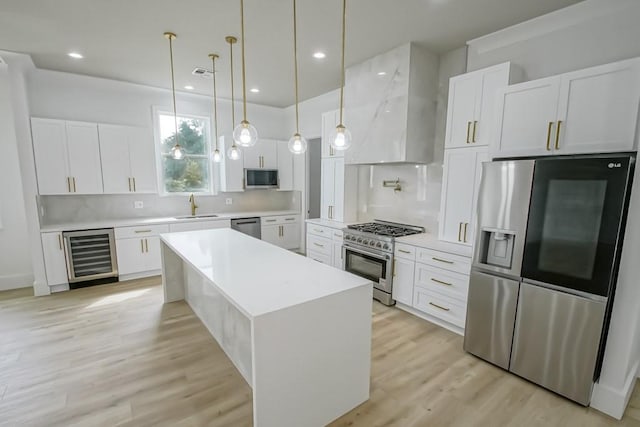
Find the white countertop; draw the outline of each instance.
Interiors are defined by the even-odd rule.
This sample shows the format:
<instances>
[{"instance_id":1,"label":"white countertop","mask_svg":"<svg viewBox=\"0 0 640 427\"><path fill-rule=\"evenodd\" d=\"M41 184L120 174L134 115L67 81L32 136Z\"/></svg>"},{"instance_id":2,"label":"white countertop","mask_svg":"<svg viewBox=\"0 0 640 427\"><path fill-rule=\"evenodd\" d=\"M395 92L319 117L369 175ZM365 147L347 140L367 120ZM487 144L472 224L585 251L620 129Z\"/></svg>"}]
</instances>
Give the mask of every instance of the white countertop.
<instances>
[{"instance_id":1,"label":"white countertop","mask_svg":"<svg viewBox=\"0 0 640 427\"><path fill-rule=\"evenodd\" d=\"M41 226L40 232L54 232L78 230L89 229L134 226L178 223L200 221L204 221L227 220L237 218L262 217L282 215L287 215L300 214L300 211L290 210L282 211L264 211L248 212L226 213L220 213L215 217L202 217L188 218L164 217L134 218L91 221L79 221L68 223L51 224ZM200 212L198 215L207 215L207 213Z\"/></svg>"},{"instance_id":2,"label":"white countertop","mask_svg":"<svg viewBox=\"0 0 640 427\"><path fill-rule=\"evenodd\" d=\"M184 260L196 269L215 286L239 309L247 316L252 317L290 307L361 286L371 286L371 281L326 265L230 229L213 229L215 230L196 231L162 234L161 239Z\"/></svg>"},{"instance_id":3,"label":"white countertop","mask_svg":"<svg viewBox=\"0 0 640 427\"><path fill-rule=\"evenodd\" d=\"M439 240L436 235L428 233L423 233L395 238L396 242L424 248L431 249L467 257L472 257L472 247L464 245L447 242Z\"/></svg>"},{"instance_id":4,"label":"white countertop","mask_svg":"<svg viewBox=\"0 0 640 427\"><path fill-rule=\"evenodd\" d=\"M307 223L338 229L346 228L349 224L353 224L351 222L347 223L346 223L330 220L320 218L316 218L314 219L307 219L306 222Z\"/></svg>"}]
</instances>

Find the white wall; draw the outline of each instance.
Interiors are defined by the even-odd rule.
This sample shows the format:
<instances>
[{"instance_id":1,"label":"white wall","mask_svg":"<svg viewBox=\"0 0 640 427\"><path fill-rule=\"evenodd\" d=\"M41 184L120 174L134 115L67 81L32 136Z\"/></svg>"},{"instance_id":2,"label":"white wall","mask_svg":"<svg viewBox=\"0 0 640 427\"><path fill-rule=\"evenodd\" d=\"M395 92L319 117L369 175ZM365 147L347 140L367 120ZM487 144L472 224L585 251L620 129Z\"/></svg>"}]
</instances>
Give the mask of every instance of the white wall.
<instances>
[{"instance_id":1,"label":"white wall","mask_svg":"<svg viewBox=\"0 0 640 427\"><path fill-rule=\"evenodd\" d=\"M11 92L12 88L8 65L0 62L0 154L0 182L4 183L0 187L0 290L32 286L34 278L30 255L30 242L26 219L25 202L23 197L19 155Z\"/></svg>"}]
</instances>

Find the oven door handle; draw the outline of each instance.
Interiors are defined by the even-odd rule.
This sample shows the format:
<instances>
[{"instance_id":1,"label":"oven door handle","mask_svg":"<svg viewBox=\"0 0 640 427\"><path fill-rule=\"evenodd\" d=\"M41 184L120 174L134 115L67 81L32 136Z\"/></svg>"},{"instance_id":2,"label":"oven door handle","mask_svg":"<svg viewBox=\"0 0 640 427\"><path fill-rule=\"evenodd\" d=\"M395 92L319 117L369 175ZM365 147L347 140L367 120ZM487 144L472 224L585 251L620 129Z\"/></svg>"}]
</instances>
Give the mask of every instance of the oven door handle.
<instances>
[{"instance_id":1,"label":"oven door handle","mask_svg":"<svg viewBox=\"0 0 640 427\"><path fill-rule=\"evenodd\" d=\"M391 256L387 254L381 254L367 251L362 249L347 245L342 246L346 249L345 250L349 249L354 251L355 252L375 257L380 259L389 260L391 259Z\"/></svg>"}]
</instances>

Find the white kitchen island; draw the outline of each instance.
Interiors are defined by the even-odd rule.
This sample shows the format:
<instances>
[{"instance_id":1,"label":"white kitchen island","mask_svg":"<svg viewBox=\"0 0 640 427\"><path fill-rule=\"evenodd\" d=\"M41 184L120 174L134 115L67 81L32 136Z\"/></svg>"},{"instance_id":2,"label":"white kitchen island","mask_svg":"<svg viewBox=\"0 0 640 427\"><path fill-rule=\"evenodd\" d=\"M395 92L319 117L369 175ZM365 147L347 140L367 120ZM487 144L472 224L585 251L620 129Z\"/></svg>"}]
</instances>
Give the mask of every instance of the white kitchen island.
<instances>
[{"instance_id":1,"label":"white kitchen island","mask_svg":"<svg viewBox=\"0 0 640 427\"><path fill-rule=\"evenodd\" d=\"M365 279L325 265L230 229L217 229L165 234L161 235L163 283L165 303L185 300L206 326L253 390L254 427L310 427L323 426L369 399L371 336L372 283Z\"/></svg>"}]
</instances>

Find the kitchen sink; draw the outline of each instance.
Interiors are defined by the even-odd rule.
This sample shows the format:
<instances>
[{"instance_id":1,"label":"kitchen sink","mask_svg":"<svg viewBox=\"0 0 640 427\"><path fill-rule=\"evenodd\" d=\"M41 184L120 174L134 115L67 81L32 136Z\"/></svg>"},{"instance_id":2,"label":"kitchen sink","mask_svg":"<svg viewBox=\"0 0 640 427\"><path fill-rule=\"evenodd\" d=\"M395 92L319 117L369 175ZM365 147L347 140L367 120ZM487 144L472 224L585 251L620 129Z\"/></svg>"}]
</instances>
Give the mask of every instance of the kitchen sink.
<instances>
[{"instance_id":1,"label":"kitchen sink","mask_svg":"<svg viewBox=\"0 0 640 427\"><path fill-rule=\"evenodd\" d=\"M209 218L214 218L219 216L216 214L198 214L196 215L191 215L177 216L173 218L178 219L190 219Z\"/></svg>"}]
</instances>

